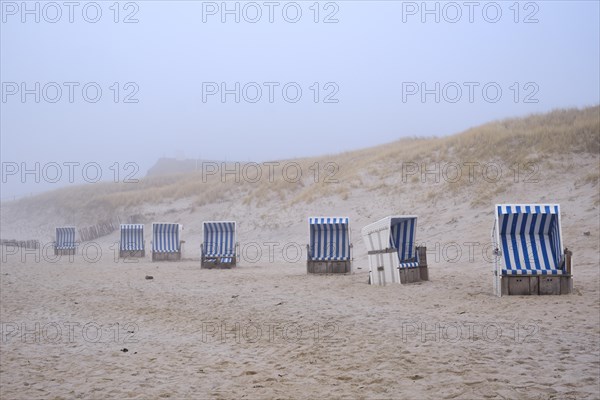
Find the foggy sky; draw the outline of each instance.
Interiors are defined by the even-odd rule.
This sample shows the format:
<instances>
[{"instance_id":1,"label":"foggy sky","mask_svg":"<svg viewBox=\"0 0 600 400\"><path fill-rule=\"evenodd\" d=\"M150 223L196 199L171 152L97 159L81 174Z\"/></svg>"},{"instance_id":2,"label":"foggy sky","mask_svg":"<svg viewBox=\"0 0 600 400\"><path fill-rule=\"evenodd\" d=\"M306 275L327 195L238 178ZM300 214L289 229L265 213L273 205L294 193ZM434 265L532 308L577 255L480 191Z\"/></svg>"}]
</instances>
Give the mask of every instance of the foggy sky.
<instances>
[{"instance_id":1,"label":"foggy sky","mask_svg":"<svg viewBox=\"0 0 600 400\"><path fill-rule=\"evenodd\" d=\"M68 184L69 162L76 182L82 182L82 167L98 164L104 180L114 180L118 168L120 180L134 169L139 179L160 156L225 160L260 161L335 153L385 143L406 136L449 135L492 120L549 111L556 108L592 106L600 103L599 2L519 2L478 2L472 7L463 2L427 2L431 14L422 14L422 2L368 1L300 2L226 2L229 10L239 9L239 24L235 14L221 14L223 2L161 1L121 2L117 16L112 2L81 2L69 9L63 2L1 2L2 18L0 29L0 74L2 89L0 117L3 200ZM21 166L35 170L35 163L40 163L40 183L35 183L35 172L21 177ZM61 166L61 178L55 179L55 164ZM20 171L13 175L6 173L17 165ZM22 3L34 12L23 14ZM222 99L222 82L228 94ZM429 90L424 98L420 96L423 88Z\"/></svg>"}]
</instances>

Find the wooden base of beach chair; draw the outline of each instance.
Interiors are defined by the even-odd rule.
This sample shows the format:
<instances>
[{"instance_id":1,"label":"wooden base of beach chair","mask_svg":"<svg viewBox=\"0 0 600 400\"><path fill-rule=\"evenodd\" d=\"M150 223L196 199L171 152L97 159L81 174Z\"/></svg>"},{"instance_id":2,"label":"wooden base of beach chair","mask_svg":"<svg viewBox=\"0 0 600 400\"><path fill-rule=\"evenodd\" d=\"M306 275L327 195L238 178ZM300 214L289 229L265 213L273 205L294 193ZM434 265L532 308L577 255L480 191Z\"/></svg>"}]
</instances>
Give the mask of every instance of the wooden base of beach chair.
<instances>
[{"instance_id":1,"label":"wooden base of beach chair","mask_svg":"<svg viewBox=\"0 0 600 400\"><path fill-rule=\"evenodd\" d=\"M503 276L501 282L501 295L563 295L572 293L572 277L568 275L540 275L536 276Z\"/></svg>"},{"instance_id":2,"label":"wooden base of beach chair","mask_svg":"<svg viewBox=\"0 0 600 400\"><path fill-rule=\"evenodd\" d=\"M423 266L418 267L419 271L420 279L422 281L428 281L428 269L427 265Z\"/></svg>"},{"instance_id":3,"label":"wooden base of beach chair","mask_svg":"<svg viewBox=\"0 0 600 400\"><path fill-rule=\"evenodd\" d=\"M420 279L422 281L428 281L428 274L427 257L426 248L427 247L424 246L420 247L416 247L417 253L418 251L419 263L419 268L418 266Z\"/></svg>"},{"instance_id":4,"label":"wooden base of beach chair","mask_svg":"<svg viewBox=\"0 0 600 400\"><path fill-rule=\"evenodd\" d=\"M417 266L417 268L403 268L399 269L400 281L401 284L413 283L421 281L420 276L420 270Z\"/></svg>"},{"instance_id":5,"label":"wooden base of beach chair","mask_svg":"<svg viewBox=\"0 0 600 400\"><path fill-rule=\"evenodd\" d=\"M428 280L428 270L426 265L414 268L403 268L399 269L400 281L401 284L406 284L419 282Z\"/></svg>"},{"instance_id":6,"label":"wooden base of beach chair","mask_svg":"<svg viewBox=\"0 0 600 400\"><path fill-rule=\"evenodd\" d=\"M181 252L152 252L152 261L177 261L181 260Z\"/></svg>"},{"instance_id":7,"label":"wooden base of beach chair","mask_svg":"<svg viewBox=\"0 0 600 400\"><path fill-rule=\"evenodd\" d=\"M417 247L418 257L419 262L417 266L405 267L397 267L397 251L396 249L377 250L367 252L370 258L371 268L370 274L376 274L373 278L369 275L369 284L380 285L385 285L394 283L407 284L424 281L428 281L428 270L426 254L426 247ZM415 260L407 260L407 262Z\"/></svg>"},{"instance_id":8,"label":"wooden base of beach chair","mask_svg":"<svg viewBox=\"0 0 600 400\"><path fill-rule=\"evenodd\" d=\"M234 258L232 262L227 262L227 263L216 260L213 261L209 260L201 259L201 269L230 269L236 267L236 259Z\"/></svg>"},{"instance_id":9,"label":"wooden base of beach chair","mask_svg":"<svg viewBox=\"0 0 600 400\"><path fill-rule=\"evenodd\" d=\"M58 256L69 255L75 255L76 253L76 249L56 249L55 247L54 251L54 255Z\"/></svg>"},{"instance_id":10,"label":"wooden base of beach chair","mask_svg":"<svg viewBox=\"0 0 600 400\"><path fill-rule=\"evenodd\" d=\"M231 269L236 267L236 264L230 263L203 263L205 264L201 264L201 269Z\"/></svg>"},{"instance_id":11,"label":"wooden base of beach chair","mask_svg":"<svg viewBox=\"0 0 600 400\"><path fill-rule=\"evenodd\" d=\"M120 258L141 258L145 257L145 250L120 250L119 255Z\"/></svg>"},{"instance_id":12,"label":"wooden base of beach chair","mask_svg":"<svg viewBox=\"0 0 600 400\"><path fill-rule=\"evenodd\" d=\"M351 273L351 261L347 260L348 261L307 261L307 272L315 274L347 274Z\"/></svg>"},{"instance_id":13,"label":"wooden base of beach chair","mask_svg":"<svg viewBox=\"0 0 600 400\"><path fill-rule=\"evenodd\" d=\"M413 268L403 268L399 269L400 283L405 284L414 283L428 280L428 272L426 264L425 266Z\"/></svg>"}]
</instances>

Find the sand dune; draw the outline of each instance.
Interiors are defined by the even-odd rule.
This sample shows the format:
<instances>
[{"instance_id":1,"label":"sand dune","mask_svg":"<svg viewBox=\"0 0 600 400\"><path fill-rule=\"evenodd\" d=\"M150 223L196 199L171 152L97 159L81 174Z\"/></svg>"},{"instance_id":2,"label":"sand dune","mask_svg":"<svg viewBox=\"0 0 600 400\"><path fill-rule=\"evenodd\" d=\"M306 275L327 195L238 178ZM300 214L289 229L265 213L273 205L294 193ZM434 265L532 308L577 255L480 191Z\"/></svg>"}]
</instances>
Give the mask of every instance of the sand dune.
<instances>
[{"instance_id":1,"label":"sand dune","mask_svg":"<svg viewBox=\"0 0 600 400\"><path fill-rule=\"evenodd\" d=\"M598 154L593 146L587 151L537 154L538 182L516 182L511 176L494 186L483 180L453 186L445 182L403 181L395 158L374 160L369 166L389 172L386 176L363 175L361 184L354 183L355 173L344 175L338 185L303 193L274 190L245 202L246 188L226 199L199 204L196 196L141 203L115 210L123 216L140 213L146 220L184 223L184 261L152 263L149 256L133 264L114 259L113 243L119 239L116 232L97 241L86 253L55 261L39 253L2 254L0 301L2 336L0 351L1 398L409 398L498 398L598 398L600 394L600 315ZM493 297L491 265L483 252L493 221L493 203L561 203L564 242L574 253L574 294L567 296ZM412 285L377 287L367 285L368 266L365 249L359 234L361 227L388 214L419 214L418 240L429 248L430 281ZM305 249L308 217L312 215L345 215L351 218L355 256L354 274L343 276L308 276L305 267L305 253L296 262L294 252L281 253L286 243ZM54 226L67 223L86 224L105 210L73 210L70 220L60 213L34 212L35 201L53 201L44 197L18 203L2 204L2 238L52 240ZM202 220L238 220L242 259L238 268L230 270L201 270L198 262ZM364 152L344 155L344 159L367 158ZM441 163L458 160L447 155ZM508 167L512 160L496 159ZM103 251L96 262L95 248Z\"/></svg>"}]
</instances>

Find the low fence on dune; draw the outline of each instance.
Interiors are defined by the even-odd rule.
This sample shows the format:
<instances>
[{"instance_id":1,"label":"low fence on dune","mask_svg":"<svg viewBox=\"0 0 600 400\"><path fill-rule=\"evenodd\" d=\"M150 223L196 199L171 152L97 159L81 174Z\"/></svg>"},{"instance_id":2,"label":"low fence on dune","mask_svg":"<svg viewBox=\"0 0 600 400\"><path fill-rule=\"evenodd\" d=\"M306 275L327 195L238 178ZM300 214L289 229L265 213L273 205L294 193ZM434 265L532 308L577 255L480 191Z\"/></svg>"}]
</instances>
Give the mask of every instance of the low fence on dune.
<instances>
[{"instance_id":1,"label":"low fence on dune","mask_svg":"<svg viewBox=\"0 0 600 400\"><path fill-rule=\"evenodd\" d=\"M80 228L78 229L78 233L79 241L83 242L95 240L96 239L108 235L117 230L119 226L119 222L107 221L103 221L91 226Z\"/></svg>"},{"instance_id":2,"label":"low fence on dune","mask_svg":"<svg viewBox=\"0 0 600 400\"><path fill-rule=\"evenodd\" d=\"M91 226L80 228L78 229L79 237L79 241L83 242L87 241L91 241L103 236L106 236L119 229L120 223L128 223L130 224L143 223L143 216L139 214L129 216L122 221L121 217L118 216L112 220L103 221Z\"/></svg>"},{"instance_id":3,"label":"low fence on dune","mask_svg":"<svg viewBox=\"0 0 600 400\"><path fill-rule=\"evenodd\" d=\"M40 245L39 240L26 240L4 239L0 239L0 245L5 246L17 247L29 249L39 249Z\"/></svg>"},{"instance_id":4,"label":"low fence on dune","mask_svg":"<svg viewBox=\"0 0 600 400\"><path fill-rule=\"evenodd\" d=\"M127 217L123 222L119 216L118 216L112 220L103 221L87 227L78 228L78 242L84 242L91 241L110 234L119 229L120 223L128 223L132 224L137 223L143 223L143 216L139 214L135 214ZM17 247L29 249L37 249L41 248L39 240L35 239L27 240L5 239L0 239L0 246L6 246Z\"/></svg>"},{"instance_id":5,"label":"low fence on dune","mask_svg":"<svg viewBox=\"0 0 600 400\"><path fill-rule=\"evenodd\" d=\"M136 214L128 216L125 222L121 222L119 223L136 224L142 224L146 221L144 221L144 216L140 214ZM119 220L120 222L120 217Z\"/></svg>"}]
</instances>

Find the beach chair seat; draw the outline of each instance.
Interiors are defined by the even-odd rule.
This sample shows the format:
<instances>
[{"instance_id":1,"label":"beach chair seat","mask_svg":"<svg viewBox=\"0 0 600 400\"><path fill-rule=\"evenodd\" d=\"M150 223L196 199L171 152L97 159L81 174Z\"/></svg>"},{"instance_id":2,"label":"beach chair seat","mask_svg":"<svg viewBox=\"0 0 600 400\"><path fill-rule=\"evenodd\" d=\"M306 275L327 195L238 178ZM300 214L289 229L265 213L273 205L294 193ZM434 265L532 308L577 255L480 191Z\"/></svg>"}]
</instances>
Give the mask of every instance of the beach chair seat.
<instances>
[{"instance_id":1,"label":"beach chair seat","mask_svg":"<svg viewBox=\"0 0 600 400\"><path fill-rule=\"evenodd\" d=\"M534 270L525 271L515 270L509 270L503 269L502 271L502 275L562 275L566 274L566 272L562 270L538 270L540 271Z\"/></svg>"},{"instance_id":2,"label":"beach chair seat","mask_svg":"<svg viewBox=\"0 0 600 400\"><path fill-rule=\"evenodd\" d=\"M418 268L419 266L419 261L416 259L413 260L415 261L410 260L402 261L404 262L399 262L398 269L407 268Z\"/></svg>"}]
</instances>

